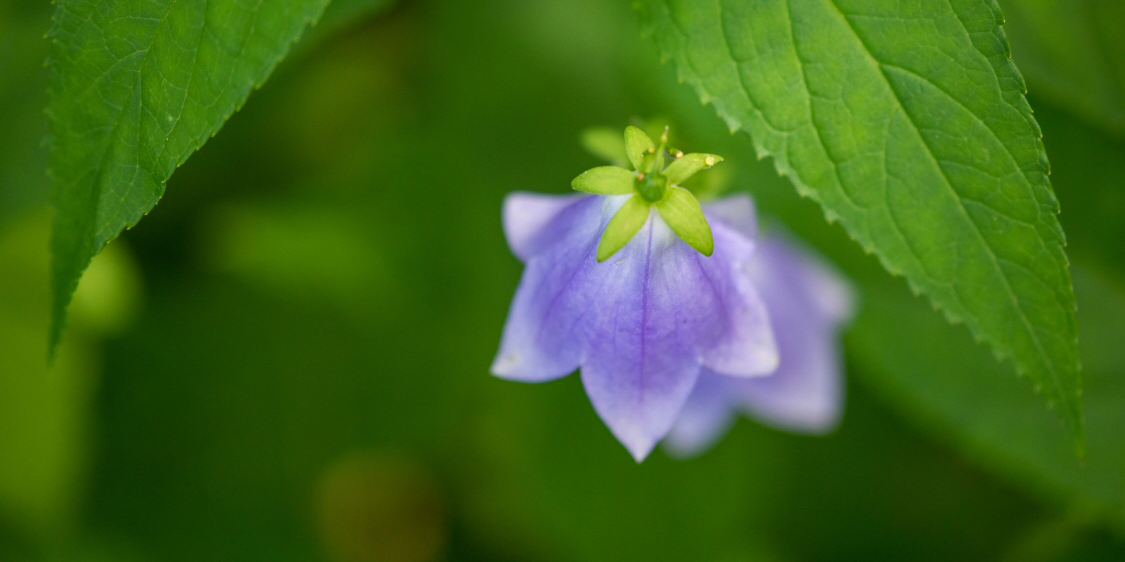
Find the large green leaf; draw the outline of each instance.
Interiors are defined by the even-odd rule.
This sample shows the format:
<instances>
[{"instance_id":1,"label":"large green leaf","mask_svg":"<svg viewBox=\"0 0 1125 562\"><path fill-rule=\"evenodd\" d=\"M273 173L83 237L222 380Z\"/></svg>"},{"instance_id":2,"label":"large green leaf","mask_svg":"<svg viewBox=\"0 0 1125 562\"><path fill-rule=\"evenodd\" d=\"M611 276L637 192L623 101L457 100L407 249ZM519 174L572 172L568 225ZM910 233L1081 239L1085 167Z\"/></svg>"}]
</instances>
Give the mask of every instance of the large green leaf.
<instances>
[{"instance_id":1,"label":"large green leaf","mask_svg":"<svg viewBox=\"0 0 1125 562\"><path fill-rule=\"evenodd\" d=\"M1001 0L1006 20L1005 29L1011 39L1014 58L1028 78L1032 92L1071 109L1092 123L1119 134L1125 133L1125 32L1125 3L1120 0Z\"/></svg>"},{"instance_id":2,"label":"large green leaf","mask_svg":"<svg viewBox=\"0 0 1125 562\"><path fill-rule=\"evenodd\" d=\"M1023 81L1008 57L997 7L983 0L935 0L924 2L877 0L713 0L709 2L654 0L641 5L642 18L664 57L674 59L681 78L694 86L704 102L711 102L732 130L743 129L752 136L760 156L773 155L778 170L792 179L801 193L820 202L829 220L837 220L892 273L904 275L914 290L924 293L953 321L962 321L1001 356L1010 356L1065 420L1081 450L1083 427L1076 343L1075 303L1055 198L1047 176L1048 166L1038 127L1025 100Z\"/></svg>"},{"instance_id":3,"label":"large green leaf","mask_svg":"<svg viewBox=\"0 0 1125 562\"><path fill-rule=\"evenodd\" d=\"M172 172L221 127L225 120L244 103L251 90L261 85L305 28L319 16L329 0L126 0L111 2L59 0L51 36L50 163L52 191L56 212L51 245L53 253L52 290L54 299L52 344L58 340L72 291L92 257L110 240L135 223L157 203Z\"/></svg>"}]
</instances>

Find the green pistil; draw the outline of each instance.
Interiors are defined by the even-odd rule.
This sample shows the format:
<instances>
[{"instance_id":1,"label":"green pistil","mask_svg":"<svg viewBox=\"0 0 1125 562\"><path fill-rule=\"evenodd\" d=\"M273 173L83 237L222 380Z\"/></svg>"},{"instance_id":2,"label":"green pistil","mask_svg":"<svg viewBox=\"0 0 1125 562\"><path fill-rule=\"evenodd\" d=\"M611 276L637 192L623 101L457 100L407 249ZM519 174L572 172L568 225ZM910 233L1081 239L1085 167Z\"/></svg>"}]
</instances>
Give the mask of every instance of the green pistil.
<instances>
[{"instance_id":1,"label":"green pistil","mask_svg":"<svg viewBox=\"0 0 1125 562\"><path fill-rule=\"evenodd\" d=\"M650 203L654 203L662 199L667 189L668 183L667 179L663 174L657 173L641 174L635 182L634 190L646 201Z\"/></svg>"}]
</instances>

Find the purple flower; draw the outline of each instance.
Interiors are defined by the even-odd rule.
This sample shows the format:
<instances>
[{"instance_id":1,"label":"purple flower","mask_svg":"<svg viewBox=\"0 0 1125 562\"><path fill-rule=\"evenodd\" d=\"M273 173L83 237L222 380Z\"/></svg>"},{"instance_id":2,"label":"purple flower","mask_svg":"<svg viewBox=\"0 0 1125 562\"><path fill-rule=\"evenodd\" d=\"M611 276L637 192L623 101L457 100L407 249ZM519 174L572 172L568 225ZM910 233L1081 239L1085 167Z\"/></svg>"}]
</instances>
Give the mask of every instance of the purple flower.
<instances>
[{"instance_id":1,"label":"purple flower","mask_svg":"<svg viewBox=\"0 0 1125 562\"><path fill-rule=\"evenodd\" d=\"M723 160L714 154L687 154L667 147L667 128L658 146L636 126L625 129L624 150L634 170L606 165L586 171L571 186L590 195L560 196L513 193L506 198L503 211L504 229L511 249L527 265L510 310L492 372L502 378L537 383L562 377L578 368L592 407L638 462L672 431L666 445L676 454L700 449L719 437L739 406L776 425L814 431L836 423L841 395L834 327L846 316L847 293L832 275L778 241L770 241L760 254L755 248L756 220L750 197L735 196L702 207L680 183Z\"/></svg>"},{"instance_id":2,"label":"purple flower","mask_svg":"<svg viewBox=\"0 0 1125 562\"><path fill-rule=\"evenodd\" d=\"M844 392L840 349L838 343L840 326L852 315L851 289L838 275L813 255L782 235L774 235L761 240L752 258L745 264L744 271L767 305L779 349L780 363L776 372L767 377L751 379L729 377L705 369L664 443L665 449L674 456L687 457L701 453L721 438L740 412L776 428L801 433L823 433L834 429L841 417Z\"/></svg>"},{"instance_id":3,"label":"purple flower","mask_svg":"<svg viewBox=\"0 0 1125 562\"><path fill-rule=\"evenodd\" d=\"M610 259L598 263L596 255L601 233L628 196L553 196L514 192L505 200L503 217L510 248L527 264L511 308L492 372L499 377L535 383L563 377L581 366L581 378L596 412L636 459L641 461L672 427L703 370L731 377L757 377L772 373L778 365L778 354L766 308L743 268L755 248L750 238L737 228L717 218L724 214L753 223L753 209L748 197L736 197L715 203L705 211L714 237L714 252L707 258L677 237L657 212L652 210L636 235Z\"/></svg>"}]
</instances>

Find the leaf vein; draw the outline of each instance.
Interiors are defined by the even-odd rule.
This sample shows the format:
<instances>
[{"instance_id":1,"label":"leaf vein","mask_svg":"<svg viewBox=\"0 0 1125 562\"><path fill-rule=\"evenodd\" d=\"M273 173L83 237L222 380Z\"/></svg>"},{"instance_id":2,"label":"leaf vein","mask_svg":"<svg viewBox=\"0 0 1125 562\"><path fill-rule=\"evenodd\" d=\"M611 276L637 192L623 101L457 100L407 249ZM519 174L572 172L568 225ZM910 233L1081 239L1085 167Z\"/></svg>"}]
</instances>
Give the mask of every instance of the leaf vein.
<instances>
[{"instance_id":1,"label":"leaf vein","mask_svg":"<svg viewBox=\"0 0 1125 562\"><path fill-rule=\"evenodd\" d=\"M1037 333L1032 326L1023 307L1018 299L1007 274L1000 265L998 258L982 232L965 207L951 181L933 153L932 148L903 104L881 68L881 62L876 59L867 46L863 39L848 20L846 14L840 9L835 0L826 0L832 6L863 48L864 52L874 65L879 68L888 89L892 93L896 103L916 132L922 143L926 148L926 152L940 173L944 184L954 196L958 208L972 226L972 230L983 245L987 254L992 262L995 270L1003 281L1006 291L1010 297L1019 318L1040 356L1053 384L1061 390L1062 385L1057 372Z\"/></svg>"}]
</instances>

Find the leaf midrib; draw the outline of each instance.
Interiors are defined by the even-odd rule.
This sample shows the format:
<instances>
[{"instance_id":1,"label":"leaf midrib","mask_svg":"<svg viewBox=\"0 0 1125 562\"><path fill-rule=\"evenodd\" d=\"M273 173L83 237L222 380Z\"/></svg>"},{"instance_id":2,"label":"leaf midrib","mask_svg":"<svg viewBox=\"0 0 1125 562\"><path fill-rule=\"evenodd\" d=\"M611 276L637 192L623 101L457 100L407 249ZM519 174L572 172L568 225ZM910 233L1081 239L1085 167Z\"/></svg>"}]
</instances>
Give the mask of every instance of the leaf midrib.
<instances>
[{"instance_id":1,"label":"leaf midrib","mask_svg":"<svg viewBox=\"0 0 1125 562\"><path fill-rule=\"evenodd\" d=\"M1037 333L1031 325L1026 313L1015 293L1008 277L1000 265L999 260L983 235L979 227L967 211L958 193L952 186L947 174L934 154L928 142L911 115L906 109L898 95L885 74L882 63L873 55L863 39L834 0L826 0L838 14L849 30L862 47L864 53L870 61L878 69L887 89L891 94L898 108L907 119L918 136L926 150L927 155L938 170L946 187L952 194L957 203L957 208L972 227L975 234L984 247L992 263L994 269L1000 276L1022 323L1025 329L1031 337L1037 352L1042 359L1056 389L1062 390L1062 385L1052 361L1044 349ZM1006 145L997 138L994 131L969 109L961 106L982 123L993 136L1005 149L1022 178L1027 179L1018 163ZM953 7L949 6L951 11L967 34L963 23ZM786 0L786 6L791 11L792 0ZM791 35L796 48L796 35L791 31ZM948 93L935 86L939 90L948 97ZM1032 193L1034 200L1038 201L1037 197ZM827 152L827 148L822 144L822 148ZM836 169L835 162L830 159ZM817 129L814 121L813 128Z\"/></svg>"},{"instance_id":2,"label":"leaf midrib","mask_svg":"<svg viewBox=\"0 0 1125 562\"><path fill-rule=\"evenodd\" d=\"M130 90L130 94L125 98L118 108L112 125L106 137L105 145L98 160L98 164L94 168L94 181L99 184L106 168L106 160L113 145L113 139L121 124L121 116L135 92L135 85ZM163 15L155 26L146 46L142 51L136 51L143 53L137 67L137 73L138 79L153 45L159 28L166 22L174 2L169 2ZM97 245L97 238L101 236L101 229L98 225L98 210L102 208L103 191L95 186L94 230L95 246ZM82 101L112 70L118 64L129 57L120 58L109 70L102 73L94 82L78 99L76 106L80 106ZM93 15L98 7L102 6L107 0L102 0L91 11L88 17L83 20L82 26L93 23ZM66 186L68 191L83 180L84 174L79 174ZM139 169L139 162L134 166Z\"/></svg>"}]
</instances>

